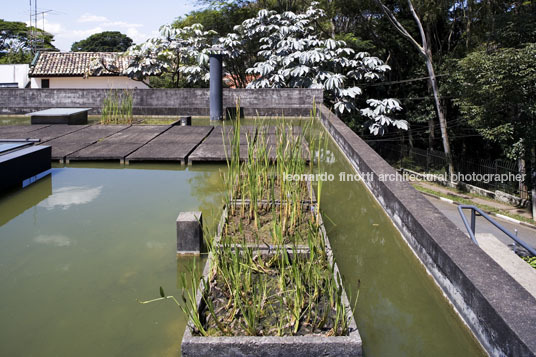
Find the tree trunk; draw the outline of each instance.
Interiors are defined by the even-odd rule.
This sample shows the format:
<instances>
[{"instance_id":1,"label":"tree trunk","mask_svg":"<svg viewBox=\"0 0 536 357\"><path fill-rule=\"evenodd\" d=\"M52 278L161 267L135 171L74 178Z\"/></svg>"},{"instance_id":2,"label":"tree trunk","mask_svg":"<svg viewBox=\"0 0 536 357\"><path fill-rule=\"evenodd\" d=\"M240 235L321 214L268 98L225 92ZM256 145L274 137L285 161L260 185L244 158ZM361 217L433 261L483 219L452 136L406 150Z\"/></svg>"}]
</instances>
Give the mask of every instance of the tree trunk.
<instances>
[{"instance_id":1,"label":"tree trunk","mask_svg":"<svg viewBox=\"0 0 536 357\"><path fill-rule=\"evenodd\" d=\"M532 190L532 218L535 222L536 220L536 148L532 148L531 153L530 177L530 181Z\"/></svg>"},{"instance_id":2,"label":"tree trunk","mask_svg":"<svg viewBox=\"0 0 536 357\"><path fill-rule=\"evenodd\" d=\"M430 77L430 82L432 86L432 90L434 93L434 100L436 107L437 112L437 116L439 120L439 127L441 131L441 137L443 140L443 149L447 158L447 163L449 167L449 174L452 181L454 173L454 165L452 161L452 157L450 149L449 137L447 131L447 121L443 107L439 98L439 88L437 84L437 79L434 70L434 66L430 57L426 58L426 68Z\"/></svg>"},{"instance_id":3,"label":"tree trunk","mask_svg":"<svg viewBox=\"0 0 536 357\"><path fill-rule=\"evenodd\" d=\"M528 187L526 184L525 180L520 180L518 184L519 184L519 195L521 199L529 199ZM525 160L519 157L518 162L518 173L522 175L522 174L526 173L526 169Z\"/></svg>"},{"instance_id":4,"label":"tree trunk","mask_svg":"<svg viewBox=\"0 0 536 357\"><path fill-rule=\"evenodd\" d=\"M428 121L429 130L428 143L428 150L429 150L433 149L434 145L435 135L434 121L432 117ZM430 155L427 155L427 167L430 167L431 161Z\"/></svg>"},{"instance_id":5,"label":"tree trunk","mask_svg":"<svg viewBox=\"0 0 536 357\"><path fill-rule=\"evenodd\" d=\"M532 220L536 221L536 189L533 188L532 191Z\"/></svg>"},{"instance_id":6,"label":"tree trunk","mask_svg":"<svg viewBox=\"0 0 536 357\"><path fill-rule=\"evenodd\" d=\"M421 38L421 45L416 41L406 29L397 19L393 12L382 3L381 0L376 0L382 8L390 21L399 32L404 36L418 49L420 54L425 58L426 65L433 94L442 137L444 152L446 156L447 160L450 179L452 180L454 173L454 169L448 136L447 127L447 123L445 113L439 97L439 89L434 69L431 47L419 17L414 8L411 0L408 0L408 6L418 28Z\"/></svg>"},{"instance_id":7,"label":"tree trunk","mask_svg":"<svg viewBox=\"0 0 536 357\"><path fill-rule=\"evenodd\" d=\"M472 2L473 1L469 0L467 2L467 14L468 12L466 27L466 50L468 50L469 49L471 32L472 16Z\"/></svg>"}]
</instances>

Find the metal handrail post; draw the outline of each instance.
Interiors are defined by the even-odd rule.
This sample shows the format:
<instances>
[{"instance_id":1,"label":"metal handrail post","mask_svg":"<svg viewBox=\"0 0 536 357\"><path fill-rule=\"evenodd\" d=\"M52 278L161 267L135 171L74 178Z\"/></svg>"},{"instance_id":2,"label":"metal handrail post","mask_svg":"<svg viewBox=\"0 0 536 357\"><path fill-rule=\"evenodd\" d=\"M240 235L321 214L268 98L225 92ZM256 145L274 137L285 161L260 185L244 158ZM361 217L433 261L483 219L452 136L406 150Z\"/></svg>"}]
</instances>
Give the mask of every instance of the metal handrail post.
<instances>
[{"instance_id":1,"label":"metal handrail post","mask_svg":"<svg viewBox=\"0 0 536 357\"><path fill-rule=\"evenodd\" d=\"M475 210L471 210L471 229L474 235L476 232L476 215Z\"/></svg>"},{"instance_id":2,"label":"metal handrail post","mask_svg":"<svg viewBox=\"0 0 536 357\"><path fill-rule=\"evenodd\" d=\"M536 256L536 250L528 244L513 234L493 219L480 209L474 206L468 205L459 205L458 210L462 218L462 220L470 236L474 243L478 245L475 235L476 221L476 213L483 217L491 223L510 238L520 245L528 251L533 255ZM463 212L463 209L469 209L472 211L471 220L471 227L468 221Z\"/></svg>"}]
</instances>

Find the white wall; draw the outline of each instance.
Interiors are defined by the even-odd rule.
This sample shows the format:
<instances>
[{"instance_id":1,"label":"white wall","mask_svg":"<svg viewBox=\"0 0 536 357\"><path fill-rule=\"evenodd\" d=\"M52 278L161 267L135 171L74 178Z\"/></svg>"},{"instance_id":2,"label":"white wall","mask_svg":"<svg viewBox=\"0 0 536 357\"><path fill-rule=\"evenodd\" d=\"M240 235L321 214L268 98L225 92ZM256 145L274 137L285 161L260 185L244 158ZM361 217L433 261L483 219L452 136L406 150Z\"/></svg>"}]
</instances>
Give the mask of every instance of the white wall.
<instances>
[{"instance_id":1,"label":"white wall","mask_svg":"<svg viewBox=\"0 0 536 357\"><path fill-rule=\"evenodd\" d=\"M138 88L143 89L148 88L144 83L130 79L124 76L105 76L101 77L90 77L85 79L82 77L61 77L39 78L31 78L31 88L41 88L41 79L49 79L49 88L67 88L84 89L94 88L117 89L130 88L128 89Z\"/></svg>"},{"instance_id":2,"label":"white wall","mask_svg":"<svg viewBox=\"0 0 536 357\"><path fill-rule=\"evenodd\" d=\"M0 83L18 83L18 88L25 88L25 87L29 81L28 73L29 69L29 64L0 64Z\"/></svg>"}]
</instances>

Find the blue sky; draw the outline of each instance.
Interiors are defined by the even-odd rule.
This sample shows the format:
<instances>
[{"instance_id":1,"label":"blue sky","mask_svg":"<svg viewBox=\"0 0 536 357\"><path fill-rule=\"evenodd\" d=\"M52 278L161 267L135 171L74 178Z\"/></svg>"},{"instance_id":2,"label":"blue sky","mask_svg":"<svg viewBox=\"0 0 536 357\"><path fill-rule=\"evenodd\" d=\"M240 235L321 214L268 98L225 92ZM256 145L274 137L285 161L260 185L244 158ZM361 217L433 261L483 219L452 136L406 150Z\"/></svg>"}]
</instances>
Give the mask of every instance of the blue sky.
<instances>
[{"instance_id":1,"label":"blue sky","mask_svg":"<svg viewBox=\"0 0 536 357\"><path fill-rule=\"evenodd\" d=\"M135 43L140 43L150 37L157 35L160 26L171 22L178 17L198 8L194 0L153 0L147 1L133 0L129 1L99 0L84 1L70 0L37 0L38 12L49 10L54 10L45 14L44 21L45 30L54 34L55 41L54 45L63 51L69 51L73 42L86 38L92 34L104 31L119 31L131 37ZM28 0L18 0L14 1L3 1L0 17L7 21L19 21L29 23L30 4ZM38 27L43 28L43 17L39 15ZM35 1L32 0L32 8Z\"/></svg>"}]
</instances>

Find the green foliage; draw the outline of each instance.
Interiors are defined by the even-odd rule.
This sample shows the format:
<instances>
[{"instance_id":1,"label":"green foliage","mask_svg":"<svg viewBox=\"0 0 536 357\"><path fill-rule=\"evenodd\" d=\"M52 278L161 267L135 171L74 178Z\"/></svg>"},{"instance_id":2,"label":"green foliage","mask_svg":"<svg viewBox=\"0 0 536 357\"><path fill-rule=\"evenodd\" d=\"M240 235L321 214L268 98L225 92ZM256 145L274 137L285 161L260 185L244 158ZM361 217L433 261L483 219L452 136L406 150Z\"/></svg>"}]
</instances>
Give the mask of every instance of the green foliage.
<instances>
[{"instance_id":1,"label":"green foliage","mask_svg":"<svg viewBox=\"0 0 536 357\"><path fill-rule=\"evenodd\" d=\"M202 24L206 30L213 30L220 34L226 34L233 31L233 27L246 19L255 15L256 11L253 6L240 6L239 4L231 3L226 4L222 4L218 6L210 7L206 9L197 11L193 11L184 17L179 18L171 25L176 28L181 28L191 26L196 23Z\"/></svg>"},{"instance_id":2,"label":"green foliage","mask_svg":"<svg viewBox=\"0 0 536 357\"><path fill-rule=\"evenodd\" d=\"M524 146L527 152L531 150L536 140L536 74L534 63L536 56L536 44L530 44L520 48L501 48L490 51L483 49L474 51L458 62L458 71L455 76L460 97L455 101L459 106L462 116L485 138L500 145L503 149L506 156L517 158L523 154L518 151L514 153L512 149L515 144Z\"/></svg>"},{"instance_id":3,"label":"green foliage","mask_svg":"<svg viewBox=\"0 0 536 357\"><path fill-rule=\"evenodd\" d=\"M526 261L529 265L535 269L536 269L536 257L532 256L534 257L522 257L522 259Z\"/></svg>"},{"instance_id":4,"label":"green foliage","mask_svg":"<svg viewBox=\"0 0 536 357\"><path fill-rule=\"evenodd\" d=\"M41 50L44 49L53 50L57 49L52 45L53 39L53 35L42 30L27 26L24 22L19 22L5 21L0 18L0 63L6 64L9 63L29 63L33 57L31 53L32 45L29 34L32 30L35 34L37 47Z\"/></svg>"},{"instance_id":5,"label":"green foliage","mask_svg":"<svg viewBox=\"0 0 536 357\"><path fill-rule=\"evenodd\" d=\"M33 57L31 53L28 51L19 50L17 51L10 51L6 54L2 56L0 56L0 64L28 64L32 61Z\"/></svg>"},{"instance_id":6,"label":"green foliage","mask_svg":"<svg viewBox=\"0 0 536 357\"><path fill-rule=\"evenodd\" d=\"M76 52L125 52L133 43L132 39L126 35L116 31L107 31L95 34L94 34L83 40L72 43L71 51Z\"/></svg>"}]
</instances>

